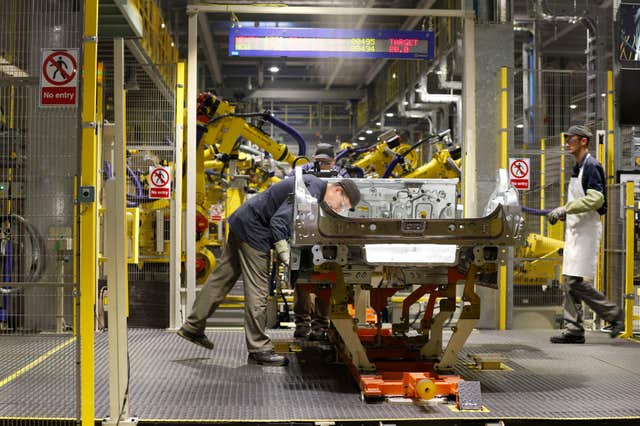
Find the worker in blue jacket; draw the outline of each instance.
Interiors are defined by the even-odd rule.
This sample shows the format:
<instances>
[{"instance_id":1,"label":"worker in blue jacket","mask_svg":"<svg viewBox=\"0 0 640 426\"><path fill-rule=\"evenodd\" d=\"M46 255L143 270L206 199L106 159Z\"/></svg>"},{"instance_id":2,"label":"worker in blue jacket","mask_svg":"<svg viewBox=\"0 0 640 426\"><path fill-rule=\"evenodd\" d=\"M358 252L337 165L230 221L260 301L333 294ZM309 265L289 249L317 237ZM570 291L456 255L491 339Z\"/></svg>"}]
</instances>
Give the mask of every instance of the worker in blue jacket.
<instances>
[{"instance_id":1,"label":"worker in blue jacket","mask_svg":"<svg viewBox=\"0 0 640 426\"><path fill-rule=\"evenodd\" d=\"M564 318L565 330L559 335L551 337L551 343L576 343L580 344L585 342L583 322L582 302L586 303L597 315L610 323L610 337L617 337L624 329L624 315L622 310L595 288L592 283L595 277L599 245L602 232L600 217L607 212L606 185L602 165L589 153L588 146L593 137L591 132L586 126L576 125L569 128L565 134L566 149L576 160L568 190L568 200L565 205L556 208L547 214L549 222L553 225L559 220L566 221L563 255L564 305Z\"/></svg>"},{"instance_id":2,"label":"worker in blue jacket","mask_svg":"<svg viewBox=\"0 0 640 426\"><path fill-rule=\"evenodd\" d=\"M245 311L244 318L246 342L249 354L248 362L263 365L288 365L288 358L274 352L272 343L265 331L267 298L269 294L270 250L274 247L281 262L289 264L289 240L291 234L292 214L293 206L288 196L294 192L294 179L285 179L253 197L240 206L228 219L229 230L219 263L197 296L189 316L177 333L181 337L208 349L213 349L213 344L204 333L207 318L211 316L242 274L245 298ZM336 212L341 212L354 206L360 201L360 193L355 183L347 178L335 183L328 183L313 175L304 175L303 179L310 194Z\"/></svg>"}]
</instances>

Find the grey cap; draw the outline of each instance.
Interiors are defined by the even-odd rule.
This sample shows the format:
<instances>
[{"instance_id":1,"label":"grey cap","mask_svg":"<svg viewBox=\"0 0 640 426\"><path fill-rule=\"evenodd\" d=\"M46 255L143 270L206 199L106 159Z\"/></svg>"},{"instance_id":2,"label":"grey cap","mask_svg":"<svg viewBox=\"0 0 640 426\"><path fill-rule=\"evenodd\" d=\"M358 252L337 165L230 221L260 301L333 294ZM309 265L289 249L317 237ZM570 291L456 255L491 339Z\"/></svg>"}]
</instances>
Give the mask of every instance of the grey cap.
<instances>
[{"instance_id":1,"label":"grey cap","mask_svg":"<svg viewBox=\"0 0 640 426\"><path fill-rule=\"evenodd\" d=\"M352 180L348 179L343 179L335 184L341 186L345 194L349 200L352 208L356 206L360 202L361 196L360 191L357 186Z\"/></svg>"},{"instance_id":2,"label":"grey cap","mask_svg":"<svg viewBox=\"0 0 640 426\"><path fill-rule=\"evenodd\" d=\"M318 143L315 153L313 157L315 160L322 159L333 160L335 155L334 154L334 149L332 145L325 143Z\"/></svg>"},{"instance_id":3,"label":"grey cap","mask_svg":"<svg viewBox=\"0 0 640 426\"><path fill-rule=\"evenodd\" d=\"M590 140L594 137L590 130L587 126L579 125L572 125L565 133L565 135L573 136L574 135L588 138Z\"/></svg>"}]
</instances>

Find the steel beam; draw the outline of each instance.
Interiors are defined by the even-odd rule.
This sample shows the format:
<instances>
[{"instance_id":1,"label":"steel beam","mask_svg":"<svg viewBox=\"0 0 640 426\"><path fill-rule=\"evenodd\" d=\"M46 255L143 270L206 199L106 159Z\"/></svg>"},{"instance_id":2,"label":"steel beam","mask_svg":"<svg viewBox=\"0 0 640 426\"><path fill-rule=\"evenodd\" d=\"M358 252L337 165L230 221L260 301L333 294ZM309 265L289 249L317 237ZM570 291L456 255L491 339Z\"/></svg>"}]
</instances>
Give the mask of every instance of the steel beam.
<instances>
[{"instance_id":1,"label":"steel beam","mask_svg":"<svg viewBox=\"0 0 640 426\"><path fill-rule=\"evenodd\" d=\"M223 78L218 59L215 50L214 42L208 24L208 20L205 14L198 14L198 21L199 31L205 46L204 52L209 70L213 76L215 84L223 84Z\"/></svg>"},{"instance_id":2,"label":"steel beam","mask_svg":"<svg viewBox=\"0 0 640 426\"><path fill-rule=\"evenodd\" d=\"M259 6L224 4L193 4L187 6L187 14L200 12L209 13L229 13L264 14L287 15L322 15L345 16L429 16L444 17L473 18L474 14L472 10L457 9L417 9L395 8L360 8L338 7L306 7L284 6Z\"/></svg>"},{"instance_id":3,"label":"steel beam","mask_svg":"<svg viewBox=\"0 0 640 426\"><path fill-rule=\"evenodd\" d=\"M338 90L306 89L256 89L247 97L250 99L256 99L260 98L264 99L291 100L317 101L326 100L350 100L354 99L359 100L365 96L365 90L356 90L342 89Z\"/></svg>"}]
</instances>

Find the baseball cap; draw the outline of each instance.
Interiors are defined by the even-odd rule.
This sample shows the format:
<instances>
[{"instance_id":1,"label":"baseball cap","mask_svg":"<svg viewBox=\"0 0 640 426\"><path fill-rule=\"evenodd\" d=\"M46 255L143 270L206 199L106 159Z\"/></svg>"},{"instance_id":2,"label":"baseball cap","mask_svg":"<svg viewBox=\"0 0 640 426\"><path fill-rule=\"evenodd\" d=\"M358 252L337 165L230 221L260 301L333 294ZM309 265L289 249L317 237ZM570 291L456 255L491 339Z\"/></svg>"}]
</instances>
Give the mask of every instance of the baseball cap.
<instances>
[{"instance_id":1,"label":"baseball cap","mask_svg":"<svg viewBox=\"0 0 640 426\"><path fill-rule=\"evenodd\" d=\"M356 206L360 202L361 196L360 191L357 186L352 180L348 179L344 179L335 183L340 186L341 186L345 194L349 200L352 208Z\"/></svg>"},{"instance_id":2,"label":"baseball cap","mask_svg":"<svg viewBox=\"0 0 640 426\"><path fill-rule=\"evenodd\" d=\"M565 133L565 135L573 136L574 135L589 138L587 139L592 139L593 135L590 130L587 126L579 125L572 125Z\"/></svg>"},{"instance_id":3,"label":"baseball cap","mask_svg":"<svg viewBox=\"0 0 640 426\"><path fill-rule=\"evenodd\" d=\"M318 143L315 153L313 157L316 160L320 159L333 160L335 155L334 154L334 149L332 145L325 143Z\"/></svg>"}]
</instances>

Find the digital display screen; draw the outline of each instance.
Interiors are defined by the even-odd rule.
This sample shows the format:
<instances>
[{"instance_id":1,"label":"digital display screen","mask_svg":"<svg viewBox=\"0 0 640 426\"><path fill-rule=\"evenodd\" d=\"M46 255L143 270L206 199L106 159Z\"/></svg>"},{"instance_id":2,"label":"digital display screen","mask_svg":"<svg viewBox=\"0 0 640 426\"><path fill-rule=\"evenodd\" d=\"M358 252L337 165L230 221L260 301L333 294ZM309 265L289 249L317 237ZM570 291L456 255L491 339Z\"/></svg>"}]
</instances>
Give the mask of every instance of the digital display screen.
<instances>
[{"instance_id":1,"label":"digital display screen","mask_svg":"<svg viewBox=\"0 0 640 426\"><path fill-rule=\"evenodd\" d=\"M637 69L640 65L640 4L630 3L620 3L617 18L617 30L618 34L617 43L617 56L619 63L623 66L629 66Z\"/></svg>"},{"instance_id":2,"label":"digital display screen","mask_svg":"<svg viewBox=\"0 0 640 426\"><path fill-rule=\"evenodd\" d=\"M267 56L290 57L338 57L361 58L418 59L433 59L434 53L433 33L428 31L355 30L334 29L286 28L231 28L229 40L229 56Z\"/></svg>"}]
</instances>

